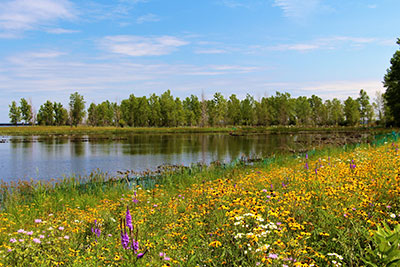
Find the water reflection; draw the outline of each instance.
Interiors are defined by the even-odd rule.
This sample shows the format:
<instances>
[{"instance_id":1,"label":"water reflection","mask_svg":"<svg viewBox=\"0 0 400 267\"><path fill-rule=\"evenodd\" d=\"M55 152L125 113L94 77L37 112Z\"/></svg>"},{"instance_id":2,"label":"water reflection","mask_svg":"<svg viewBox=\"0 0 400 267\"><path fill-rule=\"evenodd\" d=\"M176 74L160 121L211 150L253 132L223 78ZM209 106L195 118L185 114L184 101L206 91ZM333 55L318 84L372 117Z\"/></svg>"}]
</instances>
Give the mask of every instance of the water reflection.
<instances>
[{"instance_id":1,"label":"water reflection","mask_svg":"<svg viewBox=\"0 0 400 267\"><path fill-rule=\"evenodd\" d=\"M279 151L309 148L315 145L315 140L344 138L348 133L322 134L308 134L259 134L240 136L231 136L227 134L160 134L112 135L102 136L98 135L86 136L52 136L8 137L8 142L0 144L0 155L2 159L0 163L1 173L1 179L8 181L31 178L45 180L62 177L64 175L69 176L73 174L82 175L88 174L97 169L113 174L120 170L130 170L141 171L147 169L154 169L157 165L168 164L182 164L187 165L198 162L209 163L216 160L228 162L243 155L268 156Z\"/></svg>"}]
</instances>

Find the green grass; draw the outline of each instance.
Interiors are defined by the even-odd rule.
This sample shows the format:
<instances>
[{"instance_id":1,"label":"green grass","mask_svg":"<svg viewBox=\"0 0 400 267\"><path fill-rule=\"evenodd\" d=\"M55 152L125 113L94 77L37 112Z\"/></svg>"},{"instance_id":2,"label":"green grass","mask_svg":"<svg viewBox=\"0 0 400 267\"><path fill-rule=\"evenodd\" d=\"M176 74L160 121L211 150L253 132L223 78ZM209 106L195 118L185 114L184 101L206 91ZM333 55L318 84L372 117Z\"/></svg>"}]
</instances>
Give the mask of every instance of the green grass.
<instances>
[{"instance_id":1,"label":"green grass","mask_svg":"<svg viewBox=\"0 0 400 267\"><path fill-rule=\"evenodd\" d=\"M152 127L123 127L102 127L80 126L76 127L64 126L25 126L21 127L0 127L0 135L62 135L85 134L126 134L130 133L134 134L151 133L157 134L172 133L233 133L240 134L263 133L276 133L299 132L335 132L340 131L347 132L370 131L370 130L379 131L386 131L388 129L371 127L316 127L282 126L260 127L250 126L252 127L240 126L236 127L232 126L226 127L158 127L160 128Z\"/></svg>"}]
</instances>

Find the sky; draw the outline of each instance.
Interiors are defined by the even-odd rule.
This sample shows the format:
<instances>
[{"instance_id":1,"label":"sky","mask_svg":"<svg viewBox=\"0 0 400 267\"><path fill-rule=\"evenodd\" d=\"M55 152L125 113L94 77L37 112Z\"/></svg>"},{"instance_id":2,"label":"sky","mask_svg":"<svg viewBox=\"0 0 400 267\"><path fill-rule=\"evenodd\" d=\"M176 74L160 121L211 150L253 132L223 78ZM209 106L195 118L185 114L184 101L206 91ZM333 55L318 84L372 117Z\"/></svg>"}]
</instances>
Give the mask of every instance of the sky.
<instances>
[{"instance_id":1,"label":"sky","mask_svg":"<svg viewBox=\"0 0 400 267\"><path fill-rule=\"evenodd\" d=\"M83 95L87 105L107 100L119 102L133 94L137 96L148 96L152 93L160 94L169 89L175 97L184 98L193 94L210 99L216 91L227 97L234 94L243 99L248 93L257 98L274 95L276 91L290 93L292 97L317 95L324 99L357 97L361 89L365 89L373 101L376 91L384 92L382 81L394 52L399 48L396 44L400 29L400 1L396 0L192 0L116 0L112 1L52 0L0 0L0 122L8 122L9 104L22 98L30 99L36 111L46 100L60 102L68 106L70 93L78 92Z\"/></svg>"}]
</instances>

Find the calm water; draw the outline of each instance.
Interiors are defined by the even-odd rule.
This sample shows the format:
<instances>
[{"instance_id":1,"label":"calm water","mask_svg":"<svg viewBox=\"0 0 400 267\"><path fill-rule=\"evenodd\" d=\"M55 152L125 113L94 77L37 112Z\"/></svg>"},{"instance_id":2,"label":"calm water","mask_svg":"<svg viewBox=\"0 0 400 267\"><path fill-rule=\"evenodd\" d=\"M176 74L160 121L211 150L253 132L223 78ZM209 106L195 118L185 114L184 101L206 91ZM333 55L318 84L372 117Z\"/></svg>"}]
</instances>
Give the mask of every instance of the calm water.
<instances>
[{"instance_id":1,"label":"calm water","mask_svg":"<svg viewBox=\"0 0 400 267\"><path fill-rule=\"evenodd\" d=\"M106 136L74 136L50 137L46 136L14 137L4 136L0 138L5 143L0 143L0 179L7 182L11 181L35 179L44 180L55 179L74 174L79 175L88 174L97 169L113 175L118 171L130 170L141 171L154 168L163 164L181 164L188 165L199 162L208 163L217 160L228 162L243 155L258 156L268 156L279 151L290 149L302 149L316 145L323 140L328 140L338 138L344 138L349 135L345 133L328 134L267 134L239 136L231 136L227 134L153 134Z\"/></svg>"}]
</instances>

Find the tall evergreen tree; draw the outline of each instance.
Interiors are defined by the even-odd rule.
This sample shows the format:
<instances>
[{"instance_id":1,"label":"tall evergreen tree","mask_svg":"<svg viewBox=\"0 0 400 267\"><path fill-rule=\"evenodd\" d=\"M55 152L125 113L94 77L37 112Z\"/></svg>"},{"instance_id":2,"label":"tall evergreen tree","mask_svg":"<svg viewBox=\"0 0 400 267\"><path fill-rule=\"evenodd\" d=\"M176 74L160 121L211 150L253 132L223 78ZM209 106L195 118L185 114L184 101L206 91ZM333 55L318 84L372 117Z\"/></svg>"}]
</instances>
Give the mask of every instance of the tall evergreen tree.
<instances>
[{"instance_id":1,"label":"tall evergreen tree","mask_svg":"<svg viewBox=\"0 0 400 267\"><path fill-rule=\"evenodd\" d=\"M400 50L397 50L393 56L390 61L391 65L384 77L384 87L386 87L386 91L384 95L389 112L393 120L395 125L400 126ZM397 41L397 44L400 45L400 37Z\"/></svg>"}]
</instances>

